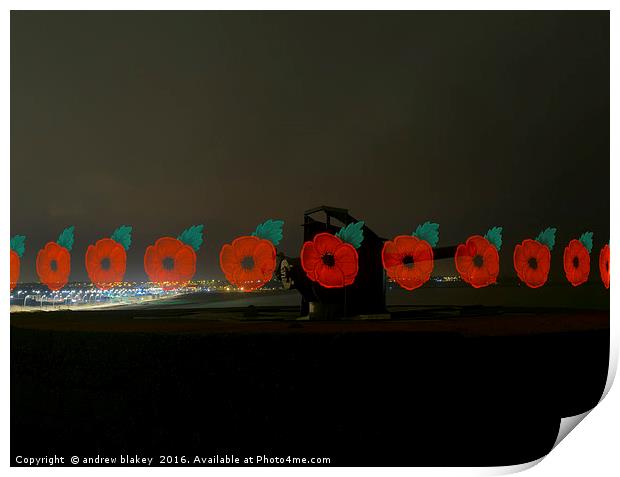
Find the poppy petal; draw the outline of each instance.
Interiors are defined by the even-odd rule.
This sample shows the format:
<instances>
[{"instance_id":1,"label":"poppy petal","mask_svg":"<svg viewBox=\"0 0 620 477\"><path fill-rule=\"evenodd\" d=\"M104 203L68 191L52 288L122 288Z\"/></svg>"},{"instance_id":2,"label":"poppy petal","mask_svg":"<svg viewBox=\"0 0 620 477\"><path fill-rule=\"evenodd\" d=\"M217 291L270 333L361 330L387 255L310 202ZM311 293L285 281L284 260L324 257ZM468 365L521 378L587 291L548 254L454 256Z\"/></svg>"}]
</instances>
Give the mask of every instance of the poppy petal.
<instances>
[{"instance_id":1,"label":"poppy petal","mask_svg":"<svg viewBox=\"0 0 620 477\"><path fill-rule=\"evenodd\" d=\"M543 285L545 280L543 275L540 270L531 267L527 267L524 271L524 281L529 287L533 288L537 288Z\"/></svg>"},{"instance_id":2,"label":"poppy petal","mask_svg":"<svg viewBox=\"0 0 620 477\"><path fill-rule=\"evenodd\" d=\"M415 269L415 264L414 267L409 267L405 265L401 265L396 268L397 283L403 288L407 290L411 291L423 285L427 280L422 277Z\"/></svg>"},{"instance_id":3,"label":"poppy petal","mask_svg":"<svg viewBox=\"0 0 620 477\"><path fill-rule=\"evenodd\" d=\"M233 282L236 286L244 289L250 291L261 286L262 286L263 282L261 282L262 278L261 272L255 267L251 269L245 269L241 267L234 275L233 278Z\"/></svg>"},{"instance_id":4,"label":"poppy petal","mask_svg":"<svg viewBox=\"0 0 620 477\"><path fill-rule=\"evenodd\" d=\"M68 277L70 273L70 254L68 250L64 247L60 247L58 254L57 265L57 270L58 274L62 277Z\"/></svg>"},{"instance_id":5,"label":"poppy petal","mask_svg":"<svg viewBox=\"0 0 620 477\"><path fill-rule=\"evenodd\" d=\"M414 261L429 261L433 260L433 251L429 243L423 240L418 240L414 247L412 256L413 254Z\"/></svg>"},{"instance_id":6,"label":"poppy petal","mask_svg":"<svg viewBox=\"0 0 620 477\"><path fill-rule=\"evenodd\" d=\"M91 281L95 282L96 281L93 277L95 273L99 266L99 261L96 246L92 245L89 245L86 252L85 257L85 263L86 269Z\"/></svg>"},{"instance_id":7,"label":"poppy petal","mask_svg":"<svg viewBox=\"0 0 620 477\"><path fill-rule=\"evenodd\" d=\"M224 244L220 252L220 266L226 277L228 281L232 283L234 279L235 274L238 273L241 268L240 261L236 256L232 245L228 244Z\"/></svg>"},{"instance_id":8,"label":"poppy petal","mask_svg":"<svg viewBox=\"0 0 620 477\"><path fill-rule=\"evenodd\" d=\"M173 288L180 284L183 281L175 266L175 268L170 269L162 268L159 274L158 283L170 283L168 289Z\"/></svg>"},{"instance_id":9,"label":"poppy petal","mask_svg":"<svg viewBox=\"0 0 620 477\"><path fill-rule=\"evenodd\" d=\"M110 269L104 269L100 268L94 272L93 277L91 277L91 281L100 288L104 289L109 288L110 284L116 281L114 272Z\"/></svg>"},{"instance_id":10,"label":"poppy petal","mask_svg":"<svg viewBox=\"0 0 620 477\"><path fill-rule=\"evenodd\" d=\"M115 246L120 244L109 238L104 238L96 242L96 250L98 255L99 261L105 258L109 258L110 255Z\"/></svg>"},{"instance_id":11,"label":"poppy petal","mask_svg":"<svg viewBox=\"0 0 620 477\"><path fill-rule=\"evenodd\" d=\"M253 236L242 236L233 240L232 244L236 257L240 261L246 257L252 257L255 249L261 239L257 237Z\"/></svg>"},{"instance_id":12,"label":"poppy petal","mask_svg":"<svg viewBox=\"0 0 620 477\"><path fill-rule=\"evenodd\" d=\"M185 246L182 242L175 238L171 237L161 237L155 242L154 246L157 252L161 259L168 258L174 258L177 253L181 247Z\"/></svg>"},{"instance_id":13,"label":"poppy petal","mask_svg":"<svg viewBox=\"0 0 620 477\"><path fill-rule=\"evenodd\" d=\"M110 262L110 269L116 274L118 279L114 281L122 281L122 279L126 270L126 252L123 246L117 243L112 249L109 254Z\"/></svg>"},{"instance_id":14,"label":"poppy petal","mask_svg":"<svg viewBox=\"0 0 620 477\"><path fill-rule=\"evenodd\" d=\"M533 256L535 255L538 248L535 242L529 239L527 239L522 242L525 254L528 258Z\"/></svg>"},{"instance_id":15,"label":"poppy petal","mask_svg":"<svg viewBox=\"0 0 620 477\"><path fill-rule=\"evenodd\" d=\"M528 264L529 257L527 251L525 244L517 244L515 248L514 255L514 260L515 268L522 269Z\"/></svg>"},{"instance_id":16,"label":"poppy petal","mask_svg":"<svg viewBox=\"0 0 620 477\"><path fill-rule=\"evenodd\" d=\"M589 254L585 253L580 260L580 265L579 267L581 284L587 282L589 278L590 268L590 259Z\"/></svg>"},{"instance_id":17,"label":"poppy petal","mask_svg":"<svg viewBox=\"0 0 620 477\"><path fill-rule=\"evenodd\" d=\"M334 254L336 250L336 248L344 242L340 239L333 235L329 233L320 233L315 236L313 240L317 253L322 256L327 253Z\"/></svg>"},{"instance_id":18,"label":"poppy petal","mask_svg":"<svg viewBox=\"0 0 620 477\"><path fill-rule=\"evenodd\" d=\"M313 242L309 241L304 243L301 253L301 261L302 267L307 274L314 273L317 266L321 261L321 257L318 253Z\"/></svg>"},{"instance_id":19,"label":"poppy petal","mask_svg":"<svg viewBox=\"0 0 620 477\"><path fill-rule=\"evenodd\" d=\"M395 238L394 241L399 253L402 255L413 255L414 251L420 240L419 238L412 236L402 235Z\"/></svg>"},{"instance_id":20,"label":"poppy petal","mask_svg":"<svg viewBox=\"0 0 620 477\"><path fill-rule=\"evenodd\" d=\"M47 252L44 247L44 249L39 250L38 255L37 253L35 268L36 266L36 272L43 282L43 277L49 273L50 269L50 261L47 256Z\"/></svg>"},{"instance_id":21,"label":"poppy petal","mask_svg":"<svg viewBox=\"0 0 620 477\"><path fill-rule=\"evenodd\" d=\"M10 290L14 289L19 279L20 271L20 257L14 250L10 250Z\"/></svg>"},{"instance_id":22,"label":"poppy petal","mask_svg":"<svg viewBox=\"0 0 620 477\"><path fill-rule=\"evenodd\" d=\"M550 266L551 259L551 255L549 250L545 245L541 245L537 252L536 257L538 267L544 270L549 270Z\"/></svg>"},{"instance_id":23,"label":"poppy petal","mask_svg":"<svg viewBox=\"0 0 620 477\"><path fill-rule=\"evenodd\" d=\"M483 268L485 268L491 280L494 282L499 273L499 258L497 250L494 246L488 246L483 255Z\"/></svg>"},{"instance_id":24,"label":"poppy petal","mask_svg":"<svg viewBox=\"0 0 620 477\"><path fill-rule=\"evenodd\" d=\"M145 270L151 281L156 282L160 281L159 279L162 269L162 260L159 255L155 246L148 246L145 253L144 258L144 264Z\"/></svg>"},{"instance_id":25,"label":"poppy petal","mask_svg":"<svg viewBox=\"0 0 620 477\"><path fill-rule=\"evenodd\" d=\"M308 271L306 273L307 277L312 281L317 282L318 280L317 275L317 271L319 267L323 266L323 265L322 261L317 261L316 265L314 270Z\"/></svg>"},{"instance_id":26,"label":"poppy petal","mask_svg":"<svg viewBox=\"0 0 620 477\"><path fill-rule=\"evenodd\" d=\"M610 249L607 243L601 250L599 257L599 270L601 278L605 288L609 289L610 283L610 274L609 267L610 253Z\"/></svg>"},{"instance_id":27,"label":"poppy petal","mask_svg":"<svg viewBox=\"0 0 620 477\"><path fill-rule=\"evenodd\" d=\"M474 265L473 264L473 256L470 254L467 246L461 243L457 248L455 256L455 262L456 268L459 273L464 280L467 281L469 280L469 276L471 269Z\"/></svg>"},{"instance_id":28,"label":"poppy petal","mask_svg":"<svg viewBox=\"0 0 620 477\"><path fill-rule=\"evenodd\" d=\"M265 239L261 239L258 243L254 251L253 256L255 267L260 271L263 276L269 276L270 279L275 269L276 261L276 253L275 248L271 242Z\"/></svg>"},{"instance_id":29,"label":"poppy petal","mask_svg":"<svg viewBox=\"0 0 620 477\"><path fill-rule=\"evenodd\" d=\"M434 261L432 248L426 241L420 240L416 246L413 257L414 261L413 267L418 277L425 282L429 279L434 267Z\"/></svg>"},{"instance_id":30,"label":"poppy petal","mask_svg":"<svg viewBox=\"0 0 620 477\"><path fill-rule=\"evenodd\" d=\"M45 245L45 249L48 260L58 260L60 255L60 250L65 247L60 246L54 242L49 242Z\"/></svg>"},{"instance_id":31,"label":"poppy petal","mask_svg":"<svg viewBox=\"0 0 620 477\"><path fill-rule=\"evenodd\" d=\"M524 246L521 244L516 244L513 255L513 262L514 268L518 276L521 281L525 281L524 276L524 271L527 264L527 259L525 255Z\"/></svg>"},{"instance_id":32,"label":"poppy petal","mask_svg":"<svg viewBox=\"0 0 620 477\"><path fill-rule=\"evenodd\" d=\"M476 235L469 237L466 243L470 248L472 256L479 255L484 255L488 247L492 247L489 241L483 237L479 235Z\"/></svg>"},{"instance_id":33,"label":"poppy petal","mask_svg":"<svg viewBox=\"0 0 620 477\"><path fill-rule=\"evenodd\" d=\"M489 273L485 266L479 267L473 266L470 275L470 284L476 288L484 287L494 282L493 277Z\"/></svg>"},{"instance_id":34,"label":"poppy petal","mask_svg":"<svg viewBox=\"0 0 620 477\"><path fill-rule=\"evenodd\" d=\"M358 272L358 255L356 249L350 244L344 243L336 249L334 254L335 266L341 270L346 281L354 279Z\"/></svg>"},{"instance_id":35,"label":"poppy petal","mask_svg":"<svg viewBox=\"0 0 620 477\"><path fill-rule=\"evenodd\" d=\"M385 269L388 270L393 267L400 265L402 260L397 246L394 241L386 241L382 249L382 262Z\"/></svg>"},{"instance_id":36,"label":"poppy petal","mask_svg":"<svg viewBox=\"0 0 620 477\"><path fill-rule=\"evenodd\" d=\"M188 245L183 245L177 252L174 257L174 269L178 275L178 279L183 282L191 280L196 272L196 254L193 248Z\"/></svg>"},{"instance_id":37,"label":"poppy petal","mask_svg":"<svg viewBox=\"0 0 620 477\"><path fill-rule=\"evenodd\" d=\"M320 263L316 270L317 281L325 288L340 288L344 286L344 275L342 271L337 267L330 267Z\"/></svg>"}]
</instances>

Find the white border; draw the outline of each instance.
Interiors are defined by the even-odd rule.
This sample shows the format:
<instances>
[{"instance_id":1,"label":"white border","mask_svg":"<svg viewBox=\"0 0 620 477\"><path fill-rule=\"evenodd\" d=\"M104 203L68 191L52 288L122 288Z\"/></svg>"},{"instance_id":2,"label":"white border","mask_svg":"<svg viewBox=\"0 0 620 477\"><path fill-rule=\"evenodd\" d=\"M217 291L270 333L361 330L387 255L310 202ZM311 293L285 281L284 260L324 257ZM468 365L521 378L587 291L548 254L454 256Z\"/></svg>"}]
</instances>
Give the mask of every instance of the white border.
<instances>
[{"instance_id":1,"label":"white border","mask_svg":"<svg viewBox=\"0 0 620 477\"><path fill-rule=\"evenodd\" d=\"M10 44L10 10L201 10L205 9L222 10L322 10L518 10L611 10L611 85L618 84L618 35L613 33L620 30L620 25L611 1L503 1L443 1L433 2L384 0L380 2L367 0L353 1L324 0L287 2L247 0L218 1L178 0L173 2L161 0L143 1L132 0L54 1L19 1L11 0L7 2L0 20L2 83L2 131L0 138L3 171L0 192L4 206L0 232L5 239L5 250L9 249L10 222L9 218L10 188L9 160L10 154L10 89L9 78ZM610 377L607 390L609 394L581 423L578 430L570 433L540 464L528 471L530 475L561 475L566 476L601 475L620 475L620 460L617 456L620 431L620 392L617 385L609 389L617 368L620 335L616 317L612 316L612 352L610 358ZM9 357L8 294L0 294L3 306L7 314L0 341L0 351L2 355L2 435L0 439L4 467L10 465L9 436ZM531 467L537 463L505 468L388 468L354 469L355 474L373 475L387 473L394 475L410 475L414 473L422 475L489 475L509 473ZM196 474L238 475L249 470L244 468L115 468L112 472L130 475L186 472ZM320 473L326 475L340 475L354 470L344 468L251 468L254 475L314 475ZM617 184L620 177L618 173L617 122L615 113L618 109L618 98L612 87L611 104L611 157L617 160L611 162L611 184ZM84 468L49 468L51 472L61 475L80 475L86 472ZM614 238L619 236L618 221L611 221L611 248L616 251ZM611 210L617 210L619 199L618 187L611 187ZM111 468L93 468L87 473L109 475ZM0 254L1 268L8 274L8 255ZM611 287L611 310L617 302L617 288ZM9 473L29 472L28 468L10 468ZM612 267L612 282L616 284L615 262Z\"/></svg>"}]
</instances>

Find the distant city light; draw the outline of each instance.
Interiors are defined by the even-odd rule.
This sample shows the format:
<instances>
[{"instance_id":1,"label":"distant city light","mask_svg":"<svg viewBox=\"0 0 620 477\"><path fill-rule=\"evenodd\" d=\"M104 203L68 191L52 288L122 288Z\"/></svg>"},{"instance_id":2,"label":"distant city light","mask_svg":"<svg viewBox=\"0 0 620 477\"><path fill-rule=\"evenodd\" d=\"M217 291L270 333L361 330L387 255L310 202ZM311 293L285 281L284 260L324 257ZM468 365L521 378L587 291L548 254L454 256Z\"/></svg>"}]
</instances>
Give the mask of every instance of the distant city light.
<instances>
[{"instance_id":1,"label":"distant city light","mask_svg":"<svg viewBox=\"0 0 620 477\"><path fill-rule=\"evenodd\" d=\"M169 282L161 283L127 281L112 283L108 289L102 290L96 287L91 282L75 282L67 284L63 290L51 291L44 284L36 283L19 283L10 295L11 311L29 311L69 309L81 309L114 306L120 306L172 298L183 295L202 293L215 293L243 291L243 287L234 287L225 280L194 280L181 284ZM281 289L280 282L272 280L269 284L255 293Z\"/></svg>"}]
</instances>

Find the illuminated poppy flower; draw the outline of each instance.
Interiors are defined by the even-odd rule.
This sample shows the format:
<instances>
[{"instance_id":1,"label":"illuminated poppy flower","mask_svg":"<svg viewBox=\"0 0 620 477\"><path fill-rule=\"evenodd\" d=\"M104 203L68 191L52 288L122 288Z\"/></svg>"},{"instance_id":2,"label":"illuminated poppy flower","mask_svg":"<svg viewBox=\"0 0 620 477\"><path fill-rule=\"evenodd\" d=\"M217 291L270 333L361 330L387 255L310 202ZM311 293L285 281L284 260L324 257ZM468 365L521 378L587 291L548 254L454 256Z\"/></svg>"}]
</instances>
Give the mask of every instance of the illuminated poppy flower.
<instances>
[{"instance_id":1,"label":"illuminated poppy flower","mask_svg":"<svg viewBox=\"0 0 620 477\"><path fill-rule=\"evenodd\" d=\"M548 228L539 234L536 240L528 239L524 240L521 244L516 245L513 256L514 267L520 280L524 282L529 288L537 288L543 286L547 280L550 268L551 255L550 251L554 248L556 228Z\"/></svg>"},{"instance_id":2,"label":"illuminated poppy flower","mask_svg":"<svg viewBox=\"0 0 620 477\"><path fill-rule=\"evenodd\" d=\"M10 290L12 291L15 287L19 279L20 271L20 258L18 254L12 250L10 252Z\"/></svg>"},{"instance_id":3,"label":"illuminated poppy flower","mask_svg":"<svg viewBox=\"0 0 620 477\"><path fill-rule=\"evenodd\" d=\"M57 242L48 242L43 249L38 252L36 260L36 270L41 282L45 284L50 290L55 291L62 289L67 283L69 278L71 267L71 261L70 254L74 241L74 227L72 226L67 228L61 233Z\"/></svg>"},{"instance_id":4,"label":"illuminated poppy flower","mask_svg":"<svg viewBox=\"0 0 620 477\"><path fill-rule=\"evenodd\" d=\"M113 234L111 238L105 238L97 241L95 245L89 245L85 258L87 273L93 284L101 289L108 289L115 283L122 282L126 269L126 252L131 242L131 233L132 227L128 226L120 226Z\"/></svg>"},{"instance_id":5,"label":"illuminated poppy flower","mask_svg":"<svg viewBox=\"0 0 620 477\"><path fill-rule=\"evenodd\" d=\"M154 244L147 247L144 257L144 263L145 271L151 281L160 285L165 290L170 290L184 285L192 279L196 270L196 253L203 241L202 233L203 225L196 225L185 230L178 238L168 237L159 238Z\"/></svg>"},{"instance_id":6,"label":"illuminated poppy flower","mask_svg":"<svg viewBox=\"0 0 620 477\"><path fill-rule=\"evenodd\" d=\"M227 280L233 285L246 292L254 291L262 287L271 280L276 267L276 252L275 245L278 245L282 237L283 221L269 219L258 226L254 233L250 236L242 236L235 239L229 244L223 244L220 253L220 266Z\"/></svg>"},{"instance_id":7,"label":"illuminated poppy flower","mask_svg":"<svg viewBox=\"0 0 620 477\"><path fill-rule=\"evenodd\" d=\"M21 235L17 235L12 237L10 241L10 290L12 291L15 287L19 279L20 274L21 262L21 258L25 250L25 236Z\"/></svg>"},{"instance_id":8,"label":"illuminated poppy flower","mask_svg":"<svg viewBox=\"0 0 620 477\"><path fill-rule=\"evenodd\" d=\"M220 266L228 281L244 291L251 291L259 288L266 284L272 277L276 264L276 254L275 247L270 241L253 236L242 236L237 238L230 244L224 244L220 253Z\"/></svg>"},{"instance_id":9,"label":"illuminated poppy flower","mask_svg":"<svg viewBox=\"0 0 620 477\"><path fill-rule=\"evenodd\" d=\"M607 243L601 250L599 257L599 267L601 278L605 287L609 290L610 282L610 272L609 267L610 253L610 249Z\"/></svg>"},{"instance_id":10,"label":"illuminated poppy flower","mask_svg":"<svg viewBox=\"0 0 620 477\"><path fill-rule=\"evenodd\" d=\"M309 279L326 288L340 288L350 285L354 282L358 272L358 254L356 249L360 246L363 239L363 229L364 222L360 221L344 227L335 235L328 233L318 233L313 240L304 243L301 253L301 261L302 267Z\"/></svg>"},{"instance_id":11,"label":"illuminated poppy flower","mask_svg":"<svg viewBox=\"0 0 620 477\"><path fill-rule=\"evenodd\" d=\"M439 237L438 233L439 225L427 222L417 228L415 233L411 236L402 235L395 237L393 241L386 241L382 250L382 262L389 278L393 280L403 288L410 291L420 287L429 280L434 267L433 247L437 244Z\"/></svg>"},{"instance_id":12,"label":"illuminated poppy flower","mask_svg":"<svg viewBox=\"0 0 620 477\"><path fill-rule=\"evenodd\" d=\"M564 250L564 261L563 259L565 273L568 280L574 287L578 286L584 283L588 280L590 269L590 252L592 248L592 232L587 232L581 235L580 240L572 239Z\"/></svg>"},{"instance_id":13,"label":"illuminated poppy flower","mask_svg":"<svg viewBox=\"0 0 620 477\"><path fill-rule=\"evenodd\" d=\"M491 284L496 283L499 272L499 259L498 250L500 249L502 241L501 237L502 227L494 227L488 231L485 236L475 235L468 238L465 244L460 244L457 248L455 259L456 268L463 280L475 288L485 287Z\"/></svg>"}]
</instances>

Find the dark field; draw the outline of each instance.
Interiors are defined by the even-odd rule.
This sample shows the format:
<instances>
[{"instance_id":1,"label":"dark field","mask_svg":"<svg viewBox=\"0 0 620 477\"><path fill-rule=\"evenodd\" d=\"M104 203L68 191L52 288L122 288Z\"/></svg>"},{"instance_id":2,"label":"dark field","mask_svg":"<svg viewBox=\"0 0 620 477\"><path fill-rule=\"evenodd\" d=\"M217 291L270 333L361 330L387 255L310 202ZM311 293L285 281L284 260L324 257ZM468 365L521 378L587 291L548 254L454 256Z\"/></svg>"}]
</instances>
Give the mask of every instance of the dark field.
<instances>
[{"instance_id":1,"label":"dark field","mask_svg":"<svg viewBox=\"0 0 620 477\"><path fill-rule=\"evenodd\" d=\"M446 306L431 304L390 306L391 319L326 322L295 321L299 310L293 306L269 306L216 308L192 307L190 299L185 305L101 311L12 314L11 321L11 454L15 455L147 455L210 456L216 454L329 457L332 465L509 465L530 461L545 455L554 445L561 417L579 414L596 406L606 383L609 349L609 311L557 307ZM599 290L584 291L593 303L599 300Z\"/></svg>"}]
</instances>

